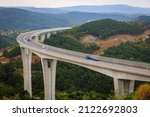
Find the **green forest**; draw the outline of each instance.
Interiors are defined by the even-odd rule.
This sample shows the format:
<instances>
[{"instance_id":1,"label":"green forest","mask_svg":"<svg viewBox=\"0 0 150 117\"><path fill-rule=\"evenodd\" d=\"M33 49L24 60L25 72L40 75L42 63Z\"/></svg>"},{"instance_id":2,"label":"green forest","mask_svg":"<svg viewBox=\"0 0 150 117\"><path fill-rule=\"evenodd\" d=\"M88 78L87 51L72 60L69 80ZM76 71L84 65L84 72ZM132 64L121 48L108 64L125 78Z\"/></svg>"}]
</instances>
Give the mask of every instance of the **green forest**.
<instances>
[{"instance_id":1,"label":"green forest","mask_svg":"<svg viewBox=\"0 0 150 117\"><path fill-rule=\"evenodd\" d=\"M150 38L148 39L147 40L135 43L128 42L124 44L120 44L122 45L112 47L105 51L104 56L112 57L116 58L129 60L134 61L138 61L150 63Z\"/></svg>"},{"instance_id":2,"label":"green forest","mask_svg":"<svg viewBox=\"0 0 150 117\"><path fill-rule=\"evenodd\" d=\"M15 57L19 55L21 55L21 51L19 45L15 46L14 45L13 49L8 52L8 50L4 50L3 52L3 56L7 58L11 58Z\"/></svg>"},{"instance_id":3,"label":"green forest","mask_svg":"<svg viewBox=\"0 0 150 117\"><path fill-rule=\"evenodd\" d=\"M90 34L98 37L102 39L105 39L111 36L118 34L125 34L138 35L142 33L143 33L144 29L144 27L142 26L135 25L131 23L123 22L110 19L102 19L104 20L99 20L90 22L82 25L78 27L74 27L76 28L72 31L74 31L73 33L77 34L77 35Z\"/></svg>"},{"instance_id":4,"label":"green forest","mask_svg":"<svg viewBox=\"0 0 150 117\"><path fill-rule=\"evenodd\" d=\"M143 16L139 16L136 20L138 22L150 23L150 16L142 15Z\"/></svg>"},{"instance_id":5,"label":"green forest","mask_svg":"<svg viewBox=\"0 0 150 117\"><path fill-rule=\"evenodd\" d=\"M18 35L23 31L11 30L0 30L0 49L3 49L11 46L15 44L16 44L16 39L17 35Z\"/></svg>"},{"instance_id":6,"label":"green forest","mask_svg":"<svg viewBox=\"0 0 150 117\"><path fill-rule=\"evenodd\" d=\"M82 45L79 41L80 40L74 39L73 39L70 37L65 36L68 34L59 33L57 34L55 34L51 35L50 39L47 39L43 42L46 44L51 45L57 47L63 48L65 49L77 51L87 53L91 53L99 49L99 47L95 44L93 43L87 46L86 45Z\"/></svg>"},{"instance_id":7,"label":"green forest","mask_svg":"<svg viewBox=\"0 0 150 117\"><path fill-rule=\"evenodd\" d=\"M62 62L58 62L57 66L56 83L56 99L107 99L107 97L113 93L113 82L112 78L92 71L78 66ZM28 93L23 91L23 78L21 73L19 73L23 71L21 70L22 66L21 63L17 61L18 62L12 62L8 64L0 64L0 80L1 92L0 99L5 99L6 97L9 99L31 99L28 94L26 94ZM43 78L43 76L41 70L41 65L40 61L39 61L32 65L32 71L33 97L32 99L44 99Z\"/></svg>"}]
</instances>

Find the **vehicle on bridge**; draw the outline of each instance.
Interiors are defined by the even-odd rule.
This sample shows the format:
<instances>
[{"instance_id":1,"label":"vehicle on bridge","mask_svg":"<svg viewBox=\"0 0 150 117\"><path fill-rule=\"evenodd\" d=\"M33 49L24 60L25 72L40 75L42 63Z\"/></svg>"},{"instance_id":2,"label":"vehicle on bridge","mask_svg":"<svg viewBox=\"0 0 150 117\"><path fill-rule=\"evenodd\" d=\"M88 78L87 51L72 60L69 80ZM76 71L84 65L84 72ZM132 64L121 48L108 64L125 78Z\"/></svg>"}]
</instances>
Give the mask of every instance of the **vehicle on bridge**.
<instances>
[{"instance_id":1,"label":"vehicle on bridge","mask_svg":"<svg viewBox=\"0 0 150 117\"><path fill-rule=\"evenodd\" d=\"M30 42L30 39L27 39L28 42Z\"/></svg>"},{"instance_id":2,"label":"vehicle on bridge","mask_svg":"<svg viewBox=\"0 0 150 117\"><path fill-rule=\"evenodd\" d=\"M100 60L92 56L88 55L86 57L87 60L99 61Z\"/></svg>"},{"instance_id":3,"label":"vehicle on bridge","mask_svg":"<svg viewBox=\"0 0 150 117\"><path fill-rule=\"evenodd\" d=\"M45 49L45 46L43 44L42 49Z\"/></svg>"}]
</instances>

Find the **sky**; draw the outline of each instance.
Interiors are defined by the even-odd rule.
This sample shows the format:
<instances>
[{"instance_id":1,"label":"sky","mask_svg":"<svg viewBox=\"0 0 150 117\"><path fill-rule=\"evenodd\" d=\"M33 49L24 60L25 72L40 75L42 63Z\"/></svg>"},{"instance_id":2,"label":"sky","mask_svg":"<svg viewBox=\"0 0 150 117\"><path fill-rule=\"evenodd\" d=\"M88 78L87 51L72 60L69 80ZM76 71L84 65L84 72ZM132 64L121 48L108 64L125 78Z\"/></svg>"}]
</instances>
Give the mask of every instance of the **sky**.
<instances>
[{"instance_id":1,"label":"sky","mask_svg":"<svg viewBox=\"0 0 150 117\"><path fill-rule=\"evenodd\" d=\"M43 7L53 8L60 7L69 6L86 5L104 5L119 4L123 4L133 6L146 8L150 8L150 0L0 0L0 6L26 6Z\"/></svg>"}]
</instances>

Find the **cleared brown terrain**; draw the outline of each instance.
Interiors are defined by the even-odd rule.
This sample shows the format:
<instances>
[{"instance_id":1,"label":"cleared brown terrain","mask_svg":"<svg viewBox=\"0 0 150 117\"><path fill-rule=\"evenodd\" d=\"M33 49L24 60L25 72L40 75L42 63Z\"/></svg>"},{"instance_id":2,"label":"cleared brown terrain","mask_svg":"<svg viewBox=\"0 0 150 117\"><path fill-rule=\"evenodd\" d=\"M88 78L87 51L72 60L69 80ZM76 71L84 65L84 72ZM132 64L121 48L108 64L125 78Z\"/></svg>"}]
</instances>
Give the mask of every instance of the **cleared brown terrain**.
<instances>
[{"instance_id":1,"label":"cleared brown terrain","mask_svg":"<svg viewBox=\"0 0 150 117\"><path fill-rule=\"evenodd\" d=\"M34 55L32 55L32 63L34 63L40 60L40 58L38 56ZM11 59L15 60L14 61L18 60L22 60L22 56L20 55L18 56L17 56Z\"/></svg>"},{"instance_id":2,"label":"cleared brown terrain","mask_svg":"<svg viewBox=\"0 0 150 117\"><path fill-rule=\"evenodd\" d=\"M6 63L10 62L10 59L4 57L0 57L0 63Z\"/></svg>"},{"instance_id":3,"label":"cleared brown terrain","mask_svg":"<svg viewBox=\"0 0 150 117\"><path fill-rule=\"evenodd\" d=\"M0 63L7 63L11 61L9 60L13 61L22 60L22 58L20 54L19 56L17 56L13 58L9 59L10 58L6 58L2 56L1 58L0 56ZM32 63L34 63L40 60L40 58L38 56L34 55L32 57Z\"/></svg>"},{"instance_id":4,"label":"cleared brown terrain","mask_svg":"<svg viewBox=\"0 0 150 117\"><path fill-rule=\"evenodd\" d=\"M150 34L150 30L146 30L144 33L138 36L127 35L125 34L121 34L113 36L110 37L104 40L99 38L92 35L87 35L83 37L81 37L81 41L80 41L82 44L87 43L96 43L99 47L100 45L100 49L94 52L93 54L98 55L103 54L105 50L106 50L111 47L119 45L122 43L129 42L127 41L132 42L137 42L147 39Z\"/></svg>"}]
</instances>

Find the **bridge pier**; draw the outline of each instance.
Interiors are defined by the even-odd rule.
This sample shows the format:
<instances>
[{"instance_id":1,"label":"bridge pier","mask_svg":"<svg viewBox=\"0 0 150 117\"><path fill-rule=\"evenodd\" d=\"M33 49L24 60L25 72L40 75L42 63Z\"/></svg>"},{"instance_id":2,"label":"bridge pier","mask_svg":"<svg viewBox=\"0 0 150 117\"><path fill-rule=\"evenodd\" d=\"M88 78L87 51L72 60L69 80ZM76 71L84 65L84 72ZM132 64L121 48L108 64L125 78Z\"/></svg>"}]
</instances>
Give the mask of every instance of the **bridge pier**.
<instances>
[{"instance_id":1,"label":"bridge pier","mask_svg":"<svg viewBox=\"0 0 150 117\"><path fill-rule=\"evenodd\" d=\"M39 42L40 39L38 35L36 36L34 36L33 39L35 42Z\"/></svg>"},{"instance_id":2,"label":"bridge pier","mask_svg":"<svg viewBox=\"0 0 150 117\"><path fill-rule=\"evenodd\" d=\"M115 94L117 97L120 96L118 97L123 96L126 94L128 94L133 93L134 89L134 83L135 81L134 80L130 80L120 79L114 78L114 84Z\"/></svg>"},{"instance_id":3,"label":"bridge pier","mask_svg":"<svg viewBox=\"0 0 150 117\"><path fill-rule=\"evenodd\" d=\"M23 62L23 67L24 81L24 90L28 92L32 98L32 84L31 81L32 83L31 78L31 67L32 53L29 49L25 48L22 48L21 46L21 50Z\"/></svg>"},{"instance_id":4,"label":"bridge pier","mask_svg":"<svg viewBox=\"0 0 150 117\"><path fill-rule=\"evenodd\" d=\"M46 34L48 35L46 36L48 40L50 38L51 34L50 32Z\"/></svg>"},{"instance_id":5,"label":"bridge pier","mask_svg":"<svg viewBox=\"0 0 150 117\"><path fill-rule=\"evenodd\" d=\"M40 38L40 42L43 42L46 36L44 35L46 34L41 34Z\"/></svg>"},{"instance_id":6,"label":"bridge pier","mask_svg":"<svg viewBox=\"0 0 150 117\"><path fill-rule=\"evenodd\" d=\"M44 86L45 100L55 100L55 84L56 74L56 70L57 60L50 60L42 58L41 60L42 64L43 72L44 82Z\"/></svg>"},{"instance_id":7,"label":"bridge pier","mask_svg":"<svg viewBox=\"0 0 150 117\"><path fill-rule=\"evenodd\" d=\"M57 34L57 31L53 31L52 34Z\"/></svg>"}]
</instances>

